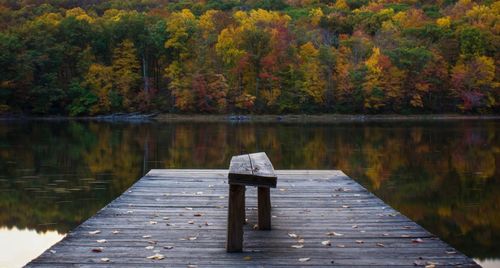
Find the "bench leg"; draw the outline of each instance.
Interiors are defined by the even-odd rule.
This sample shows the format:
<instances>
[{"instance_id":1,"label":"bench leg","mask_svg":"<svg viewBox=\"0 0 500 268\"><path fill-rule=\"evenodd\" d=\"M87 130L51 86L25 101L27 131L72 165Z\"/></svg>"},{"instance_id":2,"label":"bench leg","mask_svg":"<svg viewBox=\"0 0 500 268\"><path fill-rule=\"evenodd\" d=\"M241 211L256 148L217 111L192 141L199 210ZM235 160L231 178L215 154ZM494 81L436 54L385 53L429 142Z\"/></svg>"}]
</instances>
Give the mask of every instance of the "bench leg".
<instances>
[{"instance_id":1,"label":"bench leg","mask_svg":"<svg viewBox=\"0 0 500 268\"><path fill-rule=\"evenodd\" d=\"M271 207L270 192L270 188L264 187L258 187L258 226L260 230L271 230Z\"/></svg>"},{"instance_id":2,"label":"bench leg","mask_svg":"<svg viewBox=\"0 0 500 268\"><path fill-rule=\"evenodd\" d=\"M245 209L244 205L245 197L245 186L239 185L230 185L229 188L228 220L227 233L227 241L226 248L227 252L241 252L243 245L243 224L245 220Z\"/></svg>"}]
</instances>

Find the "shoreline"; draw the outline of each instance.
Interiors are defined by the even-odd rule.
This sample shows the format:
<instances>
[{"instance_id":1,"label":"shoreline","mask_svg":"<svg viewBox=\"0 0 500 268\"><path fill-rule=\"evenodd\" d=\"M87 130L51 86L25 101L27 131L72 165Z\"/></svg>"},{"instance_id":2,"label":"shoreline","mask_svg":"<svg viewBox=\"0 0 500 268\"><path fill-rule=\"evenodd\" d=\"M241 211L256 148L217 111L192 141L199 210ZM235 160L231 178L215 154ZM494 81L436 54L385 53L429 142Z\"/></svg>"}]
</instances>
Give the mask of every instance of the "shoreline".
<instances>
[{"instance_id":1,"label":"shoreline","mask_svg":"<svg viewBox=\"0 0 500 268\"><path fill-rule=\"evenodd\" d=\"M241 122L264 123L332 123L355 122L373 122L396 121L434 121L473 120L500 120L500 115L470 115L448 114L418 115L385 115L337 114L296 114L274 115L209 115L195 114L191 115L181 114L160 114L152 120L159 122Z\"/></svg>"},{"instance_id":2,"label":"shoreline","mask_svg":"<svg viewBox=\"0 0 500 268\"><path fill-rule=\"evenodd\" d=\"M47 121L69 120L115 122L135 122L139 123L146 122L171 123L181 123L185 122L198 123L223 123L225 122L234 123L332 123L365 122L400 122L423 121L447 121L470 120L500 120L500 115L471 115L449 114L402 115L396 114L373 115L353 114L296 114L274 115L270 114L256 115L218 114L165 114L143 114L145 115L137 114L129 115L127 114L78 117L60 116L24 116L26 115L0 117L0 121L34 120Z\"/></svg>"}]
</instances>

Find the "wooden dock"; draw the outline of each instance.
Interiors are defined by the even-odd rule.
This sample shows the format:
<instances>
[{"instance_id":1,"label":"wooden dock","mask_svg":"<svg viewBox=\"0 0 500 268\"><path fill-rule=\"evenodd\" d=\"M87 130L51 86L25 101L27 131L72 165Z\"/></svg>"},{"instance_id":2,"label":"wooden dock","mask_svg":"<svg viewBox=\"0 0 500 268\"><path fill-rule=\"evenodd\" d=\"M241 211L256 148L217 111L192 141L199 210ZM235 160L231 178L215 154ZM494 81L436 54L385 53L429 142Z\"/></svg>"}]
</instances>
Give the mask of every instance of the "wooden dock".
<instances>
[{"instance_id":1,"label":"wooden dock","mask_svg":"<svg viewBox=\"0 0 500 268\"><path fill-rule=\"evenodd\" d=\"M261 231L253 229L257 219L255 187L247 188L246 209L247 222L244 232L244 253L225 253L228 198L227 170L152 170L124 193L70 233L60 242L29 263L27 267L233 267L344 266L397 267L479 267L474 261L457 251L390 207L340 171L332 170L277 170L278 180L277 188L271 190L272 213L272 231Z\"/></svg>"}]
</instances>

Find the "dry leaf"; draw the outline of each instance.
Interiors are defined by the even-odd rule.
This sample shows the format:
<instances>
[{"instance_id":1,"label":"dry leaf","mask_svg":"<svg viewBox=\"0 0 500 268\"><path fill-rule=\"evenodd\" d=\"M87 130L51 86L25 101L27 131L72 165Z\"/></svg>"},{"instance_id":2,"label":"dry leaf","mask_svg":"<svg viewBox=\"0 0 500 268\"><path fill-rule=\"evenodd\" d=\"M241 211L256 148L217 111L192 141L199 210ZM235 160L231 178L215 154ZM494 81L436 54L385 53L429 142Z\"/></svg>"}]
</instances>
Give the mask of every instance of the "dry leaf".
<instances>
[{"instance_id":1,"label":"dry leaf","mask_svg":"<svg viewBox=\"0 0 500 268\"><path fill-rule=\"evenodd\" d=\"M412 242L415 243L423 243L424 241L420 238L415 238L417 239L412 239Z\"/></svg>"},{"instance_id":2,"label":"dry leaf","mask_svg":"<svg viewBox=\"0 0 500 268\"><path fill-rule=\"evenodd\" d=\"M310 260L310 258L299 258L299 261L302 262L306 262Z\"/></svg>"},{"instance_id":3,"label":"dry leaf","mask_svg":"<svg viewBox=\"0 0 500 268\"><path fill-rule=\"evenodd\" d=\"M304 239L300 239L296 241L298 242L296 243L304 243Z\"/></svg>"},{"instance_id":4,"label":"dry leaf","mask_svg":"<svg viewBox=\"0 0 500 268\"><path fill-rule=\"evenodd\" d=\"M149 259L157 260L161 260L165 258L164 255L157 253L154 255L146 257Z\"/></svg>"},{"instance_id":5,"label":"dry leaf","mask_svg":"<svg viewBox=\"0 0 500 268\"><path fill-rule=\"evenodd\" d=\"M288 233L288 236L292 238L297 238L298 236L294 233Z\"/></svg>"},{"instance_id":6,"label":"dry leaf","mask_svg":"<svg viewBox=\"0 0 500 268\"><path fill-rule=\"evenodd\" d=\"M206 226L210 226L211 224L206 221L204 224Z\"/></svg>"},{"instance_id":7,"label":"dry leaf","mask_svg":"<svg viewBox=\"0 0 500 268\"><path fill-rule=\"evenodd\" d=\"M103 251L103 247L99 247L95 248L91 248L93 249L90 251L97 253L99 253Z\"/></svg>"},{"instance_id":8,"label":"dry leaf","mask_svg":"<svg viewBox=\"0 0 500 268\"><path fill-rule=\"evenodd\" d=\"M186 210L193 210L193 208L189 207L185 207Z\"/></svg>"},{"instance_id":9,"label":"dry leaf","mask_svg":"<svg viewBox=\"0 0 500 268\"><path fill-rule=\"evenodd\" d=\"M411 236L407 234L403 234L403 235L400 236L404 238L408 238Z\"/></svg>"},{"instance_id":10,"label":"dry leaf","mask_svg":"<svg viewBox=\"0 0 500 268\"><path fill-rule=\"evenodd\" d=\"M153 244L153 245L157 244L157 242L153 240L149 240L147 241L149 244Z\"/></svg>"},{"instance_id":11,"label":"dry leaf","mask_svg":"<svg viewBox=\"0 0 500 268\"><path fill-rule=\"evenodd\" d=\"M293 245L290 247L298 249L300 248L303 248L305 246L302 244L298 245Z\"/></svg>"},{"instance_id":12,"label":"dry leaf","mask_svg":"<svg viewBox=\"0 0 500 268\"><path fill-rule=\"evenodd\" d=\"M426 265L425 268L434 268L437 266L434 264L428 264L430 265Z\"/></svg>"},{"instance_id":13,"label":"dry leaf","mask_svg":"<svg viewBox=\"0 0 500 268\"><path fill-rule=\"evenodd\" d=\"M121 232L119 231L116 230L112 231L112 234L117 234Z\"/></svg>"},{"instance_id":14,"label":"dry leaf","mask_svg":"<svg viewBox=\"0 0 500 268\"><path fill-rule=\"evenodd\" d=\"M190 220L189 222L188 220L188 224L194 224L194 221Z\"/></svg>"},{"instance_id":15,"label":"dry leaf","mask_svg":"<svg viewBox=\"0 0 500 268\"><path fill-rule=\"evenodd\" d=\"M105 239L99 239L101 240L96 240L96 242L101 243L105 243L108 241Z\"/></svg>"},{"instance_id":16,"label":"dry leaf","mask_svg":"<svg viewBox=\"0 0 500 268\"><path fill-rule=\"evenodd\" d=\"M383 233L383 236L389 236L389 234L387 233Z\"/></svg>"},{"instance_id":17,"label":"dry leaf","mask_svg":"<svg viewBox=\"0 0 500 268\"><path fill-rule=\"evenodd\" d=\"M101 258L100 260L103 262L108 262L111 260L108 258Z\"/></svg>"},{"instance_id":18,"label":"dry leaf","mask_svg":"<svg viewBox=\"0 0 500 268\"><path fill-rule=\"evenodd\" d=\"M96 230L94 231L89 231L88 233L92 235L98 234L102 232L100 230Z\"/></svg>"},{"instance_id":19,"label":"dry leaf","mask_svg":"<svg viewBox=\"0 0 500 268\"><path fill-rule=\"evenodd\" d=\"M157 224L157 222L155 221L150 221L149 223L153 225Z\"/></svg>"},{"instance_id":20,"label":"dry leaf","mask_svg":"<svg viewBox=\"0 0 500 268\"><path fill-rule=\"evenodd\" d=\"M151 235L145 235L143 236L141 237L143 238L151 238Z\"/></svg>"},{"instance_id":21,"label":"dry leaf","mask_svg":"<svg viewBox=\"0 0 500 268\"><path fill-rule=\"evenodd\" d=\"M187 268L196 268L199 266L195 265L187 265Z\"/></svg>"},{"instance_id":22,"label":"dry leaf","mask_svg":"<svg viewBox=\"0 0 500 268\"><path fill-rule=\"evenodd\" d=\"M55 254L56 254L56 250L49 250L50 253Z\"/></svg>"},{"instance_id":23,"label":"dry leaf","mask_svg":"<svg viewBox=\"0 0 500 268\"><path fill-rule=\"evenodd\" d=\"M333 232L328 232L327 235L330 236L342 236L344 235L339 233Z\"/></svg>"},{"instance_id":24,"label":"dry leaf","mask_svg":"<svg viewBox=\"0 0 500 268\"><path fill-rule=\"evenodd\" d=\"M385 245L381 243L377 243L376 245L380 247L385 247Z\"/></svg>"},{"instance_id":25,"label":"dry leaf","mask_svg":"<svg viewBox=\"0 0 500 268\"><path fill-rule=\"evenodd\" d=\"M171 246L165 246L162 248L167 249L172 249L175 247Z\"/></svg>"},{"instance_id":26,"label":"dry leaf","mask_svg":"<svg viewBox=\"0 0 500 268\"><path fill-rule=\"evenodd\" d=\"M342 205L342 208L350 208L350 207L346 205Z\"/></svg>"},{"instance_id":27,"label":"dry leaf","mask_svg":"<svg viewBox=\"0 0 500 268\"><path fill-rule=\"evenodd\" d=\"M145 247L145 249L151 250L154 249L154 246L149 246Z\"/></svg>"},{"instance_id":28,"label":"dry leaf","mask_svg":"<svg viewBox=\"0 0 500 268\"><path fill-rule=\"evenodd\" d=\"M192 236L194 237L189 237L188 240L192 241L197 239L197 236Z\"/></svg>"},{"instance_id":29,"label":"dry leaf","mask_svg":"<svg viewBox=\"0 0 500 268\"><path fill-rule=\"evenodd\" d=\"M331 246L331 241L329 240L324 240L326 241L322 241L321 244L327 246Z\"/></svg>"},{"instance_id":30,"label":"dry leaf","mask_svg":"<svg viewBox=\"0 0 500 268\"><path fill-rule=\"evenodd\" d=\"M446 251L446 254L450 254L451 255L452 254L456 254L458 252L454 251Z\"/></svg>"},{"instance_id":31,"label":"dry leaf","mask_svg":"<svg viewBox=\"0 0 500 268\"><path fill-rule=\"evenodd\" d=\"M200 217L204 215L201 213L195 213L194 216L196 217Z\"/></svg>"},{"instance_id":32,"label":"dry leaf","mask_svg":"<svg viewBox=\"0 0 500 268\"><path fill-rule=\"evenodd\" d=\"M353 225L352 228L358 228L358 225Z\"/></svg>"},{"instance_id":33,"label":"dry leaf","mask_svg":"<svg viewBox=\"0 0 500 268\"><path fill-rule=\"evenodd\" d=\"M248 261L249 261L253 258L250 256L245 256L243 259L243 260Z\"/></svg>"},{"instance_id":34,"label":"dry leaf","mask_svg":"<svg viewBox=\"0 0 500 268\"><path fill-rule=\"evenodd\" d=\"M361 240L356 240L356 243L361 244L363 244L365 242Z\"/></svg>"},{"instance_id":35,"label":"dry leaf","mask_svg":"<svg viewBox=\"0 0 500 268\"><path fill-rule=\"evenodd\" d=\"M345 248L345 245L341 244L340 244L336 246L340 248Z\"/></svg>"}]
</instances>

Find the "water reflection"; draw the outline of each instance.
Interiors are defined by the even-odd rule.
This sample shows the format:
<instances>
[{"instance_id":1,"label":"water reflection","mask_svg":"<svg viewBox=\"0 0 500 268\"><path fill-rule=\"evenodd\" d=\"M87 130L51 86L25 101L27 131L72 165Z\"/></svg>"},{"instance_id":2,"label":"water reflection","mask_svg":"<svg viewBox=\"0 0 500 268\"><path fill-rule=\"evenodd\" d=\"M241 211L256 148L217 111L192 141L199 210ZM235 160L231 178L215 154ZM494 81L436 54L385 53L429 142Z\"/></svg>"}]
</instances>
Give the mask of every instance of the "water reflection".
<instances>
[{"instance_id":1,"label":"water reflection","mask_svg":"<svg viewBox=\"0 0 500 268\"><path fill-rule=\"evenodd\" d=\"M439 122L429 123L401 122L388 123L317 125L277 124L116 124L72 121L52 122L0 122L0 227L35 230L39 232L54 231L63 234L76 226L120 194L150 168L226 168L231 155L247 152L266 151L277 169L341 169L374 192L385 201L460 250L476 258L498 260L500 256L500 178L498 168L500 147L499 122L491 121ZM1 239L0 244L5 245L11 242Z\"/></svg>"}]
</instances>

